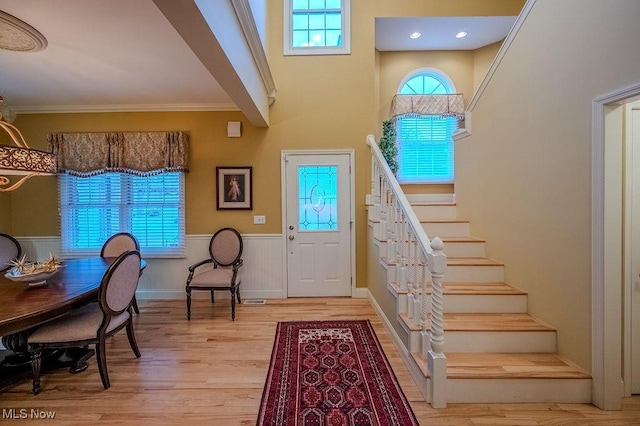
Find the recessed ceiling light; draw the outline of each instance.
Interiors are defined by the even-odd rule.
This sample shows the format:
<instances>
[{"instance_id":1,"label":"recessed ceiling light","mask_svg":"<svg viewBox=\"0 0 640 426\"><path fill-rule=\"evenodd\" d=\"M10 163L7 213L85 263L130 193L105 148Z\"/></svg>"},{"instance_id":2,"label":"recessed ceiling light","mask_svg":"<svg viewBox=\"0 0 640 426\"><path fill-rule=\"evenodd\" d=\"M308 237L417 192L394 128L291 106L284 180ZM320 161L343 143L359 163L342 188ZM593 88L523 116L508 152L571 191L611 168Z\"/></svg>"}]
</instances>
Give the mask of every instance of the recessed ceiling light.
<instances>
[{"instance_id":1,"label":"recessed ceiling light","mask_svg":"<svg viewBox=\"0 0 640 426\"><path fill-rule=\"evenodd\" d=\"M466 31L462 31L456 34L456 38L462 38L466 37L468 33Z\"/></svg>"},{"instance_id":2,"label":"recessed ceiling light","mask_svg":"<svg viewBox=\"0 0 640 426\"><path fill-rule=\"evenodd\" d=\"M410 34L410 38L412 39L416 39L420 37L421 35L421 33L419 32L412 32L414 33Z\"/></svg>"}]
</instances>

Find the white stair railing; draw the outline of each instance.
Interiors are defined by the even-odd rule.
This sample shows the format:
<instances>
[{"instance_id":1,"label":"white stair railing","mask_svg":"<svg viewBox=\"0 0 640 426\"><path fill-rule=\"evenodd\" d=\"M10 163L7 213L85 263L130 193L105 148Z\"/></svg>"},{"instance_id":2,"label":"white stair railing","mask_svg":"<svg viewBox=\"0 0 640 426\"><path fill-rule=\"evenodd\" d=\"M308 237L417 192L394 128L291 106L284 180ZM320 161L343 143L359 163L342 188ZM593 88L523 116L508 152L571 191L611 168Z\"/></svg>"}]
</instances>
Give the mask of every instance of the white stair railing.
<instances>
[{"instance_id":1,"label":"white stair railing","mask_svg":"<svg viewBox=\"0 0 640 426\"><path fill-rule=\"evenodd\" d=\"M406 312L408 319L421 328L421 342L420 357L427 361L429 381L428 396L429 401L434 408L446 408L446 377L447 361L443 349L444 345L443 292L442 287L447 260L442 240L438 237L429 239L382 154L373 136L368 134L366 142L371 147L372 159L372 171L370 219L378 224L376 235L381 241L386 239L387 261L394 264L394 273L387 276L402 291L408 291L407 305L398 307L401 312ZM429 289L432 295L428 298Z\"/></svg>"}]
</instances>

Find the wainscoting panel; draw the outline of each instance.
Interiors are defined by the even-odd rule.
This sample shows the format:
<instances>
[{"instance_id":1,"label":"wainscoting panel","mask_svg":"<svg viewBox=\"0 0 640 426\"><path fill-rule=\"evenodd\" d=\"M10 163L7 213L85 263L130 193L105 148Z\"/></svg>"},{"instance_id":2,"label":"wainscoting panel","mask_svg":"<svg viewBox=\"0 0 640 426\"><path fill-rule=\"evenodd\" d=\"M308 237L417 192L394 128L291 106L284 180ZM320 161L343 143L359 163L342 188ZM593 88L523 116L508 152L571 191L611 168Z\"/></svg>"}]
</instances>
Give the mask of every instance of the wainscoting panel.
<instances>
[{"instance_id":1,"label":"wainscoting panel","mask_svg":"<svg viewBox=\"0 0 640 426\"><path fill-rule=\"evenodd\" d=\"M241 293L242 299L265 298L284 298L284 289L282 239L282 234L243 234L243 246L244 244ZM208 257L208 245L212 235L186 235L186 258L168 259L154 258L146 259L147 265L139 284L137 294L138 299L184 299L186 279L188 275L188 266ZM17 237L29 260L43 260L51 253L57 255L60 251L60 238L47 236L29 237ZM208 292L193 292L194 297L209 297ZM220 291L216 296L222 298L229 296Z\"/></svg>"}]
</instances>

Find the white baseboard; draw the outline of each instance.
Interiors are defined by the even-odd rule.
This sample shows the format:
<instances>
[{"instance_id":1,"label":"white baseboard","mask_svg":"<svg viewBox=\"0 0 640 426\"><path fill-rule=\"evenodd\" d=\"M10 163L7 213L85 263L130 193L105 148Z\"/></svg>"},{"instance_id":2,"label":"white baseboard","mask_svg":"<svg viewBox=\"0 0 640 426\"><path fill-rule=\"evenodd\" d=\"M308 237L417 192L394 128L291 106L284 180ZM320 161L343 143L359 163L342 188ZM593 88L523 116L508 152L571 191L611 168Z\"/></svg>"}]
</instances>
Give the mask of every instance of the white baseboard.
<instances>
[{"instance_id":1,"label":"white baseboard","mask_svg":"<svg viewBox=\"0 0 640 426\"><path fill-rule=\"evenodd\" d=\"M359 287L355 287L352 293L352 298L368 298L369 296L369 292L367 288Z\"/></svg>"}]
</instances>

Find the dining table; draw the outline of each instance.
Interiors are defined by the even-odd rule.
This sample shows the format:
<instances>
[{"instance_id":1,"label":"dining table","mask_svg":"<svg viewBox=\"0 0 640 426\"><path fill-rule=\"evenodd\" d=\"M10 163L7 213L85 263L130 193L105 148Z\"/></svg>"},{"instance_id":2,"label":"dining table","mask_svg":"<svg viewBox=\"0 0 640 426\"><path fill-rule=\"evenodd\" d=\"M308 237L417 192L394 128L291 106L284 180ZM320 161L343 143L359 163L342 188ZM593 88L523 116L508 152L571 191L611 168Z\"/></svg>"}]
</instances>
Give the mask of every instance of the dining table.
<instances>
[{"instance_id":1,"label":"dining table","mask_svg":"<svg viewBox=\"0 0 640 426\"><path fill-rule=\"evenodd\" d=\"M91 257L63 260L57 272L43 283L34 283L13 281L7 277L6 273L0 274L0 334L5 351L0 351L0 389L15 383L30 373L27 339L31 331L46 322L67 314L80 307L97 300L102 279L109 266L115 261L115 257L97 257ZM57 351L49 354L48 360L43 358L43 368L48 369L69 367L71 372L79 372L87 368L87 361L95 352L90 348L75 348L70 351ZM140 269L147 265L143 260Z\"/></svg>"}]
</instances>

